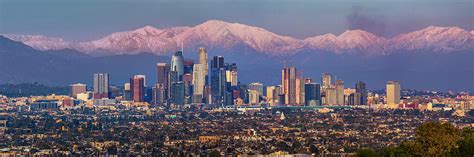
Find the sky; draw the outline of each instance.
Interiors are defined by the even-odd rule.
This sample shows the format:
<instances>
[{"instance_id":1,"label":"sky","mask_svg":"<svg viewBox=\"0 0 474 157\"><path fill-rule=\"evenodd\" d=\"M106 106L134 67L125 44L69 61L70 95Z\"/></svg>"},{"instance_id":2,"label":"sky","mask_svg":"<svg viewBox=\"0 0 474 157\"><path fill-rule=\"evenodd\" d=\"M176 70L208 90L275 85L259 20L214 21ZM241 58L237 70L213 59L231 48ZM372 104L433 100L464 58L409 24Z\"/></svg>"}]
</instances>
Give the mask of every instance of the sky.
<instances>
[{"instance_id":1,"label":"sky","mask_svg":"<svg viewBox=\"0 0 474 157\"><path fill-rule=\"evenodd\" d=\"M68 40L76 41L97 39L113 32L130 30L148 25L159 28L164 28L176 26L192 26L214 19L245 24L260 27L276 33L302 39L308 37L329 33L339 34L348 29L361 29L385 37L392 37L398 34L418 30L430 26L454 26L469 30L474 30L474 0L354 0L350 1L344 0L0 0L0 34L39 34L64 38Z\"/></svg>"}]
</instances>

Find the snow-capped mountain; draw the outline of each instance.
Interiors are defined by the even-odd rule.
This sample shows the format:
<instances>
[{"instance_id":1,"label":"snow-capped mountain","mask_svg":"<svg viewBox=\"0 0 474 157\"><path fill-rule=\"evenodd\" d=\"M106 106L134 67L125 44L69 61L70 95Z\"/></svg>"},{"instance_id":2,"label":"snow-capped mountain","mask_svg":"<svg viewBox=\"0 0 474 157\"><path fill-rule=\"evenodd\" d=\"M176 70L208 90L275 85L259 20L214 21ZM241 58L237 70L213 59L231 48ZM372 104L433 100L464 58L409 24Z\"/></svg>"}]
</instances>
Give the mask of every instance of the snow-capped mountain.
<instances>
[{"instance_id":1,"label":"snow-capped mountain","mask_svg":"<svg viewBox=\"0 0 474 157\"><path fill-rule=\"evenodd\" d=\"M174 27L163 29L158 29L151 26L146 26L135 30L113 33L97 40L77 42L69 42L59 38L54 38L38 35L3 35L15 41L22 42L38 50L56 50L68 48L77 50L84 53L93 54L97 52L104 52L110 54L132 54L142 52L151 52L157 54L167 54L179 50L182 44L187 48L194 49L201 46L207 47L208 49L229 50L248 50L273 55L289 55L303 51L317 51L322 50L332 52L337 54L352 53L374 55L388 54L392 52L401 51L411 51L426 50L438 52L450 52L459 50L474 49L474 30L470 32L456 27L429 27L421 30L395 36L394 38L388 39L360 30L348 30L339 35L329 34L321 35L304 39L298 39L286 36L279 35L261 28L237 23L231 23L215 20L211 20L192 27Z\"/></svg>"},{"instance_id":2,"label":"snow-capped mountain","mask_svg":"<svg viewBox=\"0 0 474 157\"><path fill-rule=\"evenodd\" d=\"M395 37L390 40L390 50L428 50L440 52L449 52L459 50L471 49L474 48L474 36L471 32L455 27L435 27L431 26L421 30L399 35Z\"/></svg>"},{"instance_id":3,"label":"snow-capped mountain","mask_svg":"<svg viewBox=\"0 0 474 157\"><path fill-rule=\"evenodd\" d=\"M6 34L2 36L4 36L10 39L15 41L19 41L36 49L44 51L45 50L58 50L62 49L69 48L69 42L65 41L61 38L42 36L44 35L22 35Z\"/></svg>"},{"instance_id":4,"label":"snow-capped mountain","mask_svg":"<svg viewBox=\"0 0 474 157\"><path fill-rule=\"evenodd\" d=\"M175 37L175 41L179 43L184 43L190 47L205 46L214 48L229 49L235 48L237 46L247 46L259 52L278 53L288 53L295 52L304 46L303 41L290 37L278 35L261 28L235 23L229 23L215 20L211 20L185 31Z\"/></svg>"},{"instance_id":5,"label":"snow-capped mountain","mask_svg":"<svg viewBox=\"0 0 474 157\"><path fill-rule=\"evenodd\" d=\"M304 40L308 48L315 50L324 50L332 52L339 54L347 52L357 52L378 53L382 53L386 52L386 47L387 41L385 38L376 36L376 35L360 30L348 30L338 36L331 34L327 34L319 36L313 37L308 38Z\"/></svg>"}]
</instances>

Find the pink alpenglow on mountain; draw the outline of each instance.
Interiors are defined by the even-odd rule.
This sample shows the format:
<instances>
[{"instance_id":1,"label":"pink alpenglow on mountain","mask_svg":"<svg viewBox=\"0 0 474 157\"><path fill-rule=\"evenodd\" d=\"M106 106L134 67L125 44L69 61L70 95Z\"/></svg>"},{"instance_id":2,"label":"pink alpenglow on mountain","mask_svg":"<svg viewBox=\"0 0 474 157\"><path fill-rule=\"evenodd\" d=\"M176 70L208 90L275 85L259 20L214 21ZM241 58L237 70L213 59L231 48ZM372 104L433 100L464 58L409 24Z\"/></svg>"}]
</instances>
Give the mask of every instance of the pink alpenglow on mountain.
<instances>
[{"instance_id":1,"label":"pink alpenglow on mountain","mask_svg":"<svg viewBox=\"0 0 474 157\"><path fill-rule=\"evenodd\" d=\"M98 52L104 52L112 55L117 54L134 54L142 52L149 52L161 55L168 54L177 50L184 44L185 48L194 49L201 46L206 47L211 51L215 49L224 51L241 50L246 50L258 52L270 55L290 55L304 51L326 51L338 54L353 53L371 55L383 55L399 51L419 51L450 52L474 49L474 30L470 32L456 27L435 27L431 26L421 30L398 35L390 39L383 38L362 30L348 30L337 36L333 34L328 34L316 36L304 39L298 39L286 36L279 35L261 28L237 23L231 23L215 20L211 20L192 27L174 27L163 29L158 29L151 26L146 26L135 30L113 33L98 40L77 42L69 42L59 38L55 38L38 35L4 35L7 37L16 41L22 42L38 50L57 50L69 48L88 54L92 54Z\"/></svg>"}]
</instances>

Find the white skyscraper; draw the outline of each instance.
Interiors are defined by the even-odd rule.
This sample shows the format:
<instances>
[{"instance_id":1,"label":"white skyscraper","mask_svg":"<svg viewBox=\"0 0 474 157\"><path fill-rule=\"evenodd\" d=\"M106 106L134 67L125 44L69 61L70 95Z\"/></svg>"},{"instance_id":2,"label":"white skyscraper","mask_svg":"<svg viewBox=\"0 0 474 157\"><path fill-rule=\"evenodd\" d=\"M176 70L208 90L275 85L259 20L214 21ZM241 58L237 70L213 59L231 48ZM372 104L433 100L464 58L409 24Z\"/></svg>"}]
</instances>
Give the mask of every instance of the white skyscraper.
<instances>
[{"instance_id":1,"label":"white skyscraper","mask_svg":"<svg viewBox=\"0 0 474 157\"><path fill-rule=\"evenodd\" d=\"M205 79L206 76L205 65L201 64L194 64L193 71L193 79L192 81L193 85L193 89L194 95L202 95L204 91Z\"/></svg>"}]
</instances>

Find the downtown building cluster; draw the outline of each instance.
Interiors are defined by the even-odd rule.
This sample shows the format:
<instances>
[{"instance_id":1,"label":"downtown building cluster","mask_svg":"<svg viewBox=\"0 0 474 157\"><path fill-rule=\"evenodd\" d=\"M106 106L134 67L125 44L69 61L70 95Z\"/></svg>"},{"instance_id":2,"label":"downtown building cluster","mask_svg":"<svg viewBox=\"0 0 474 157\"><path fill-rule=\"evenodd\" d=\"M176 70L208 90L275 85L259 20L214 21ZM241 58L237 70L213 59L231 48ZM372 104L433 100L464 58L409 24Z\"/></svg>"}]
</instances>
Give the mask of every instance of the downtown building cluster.
<instances>
[{"instance_id":1,"label":"downtown building cluster","mask_svg":"<svg viewBox=\"0 0 474 157\"><path fill-rule=\"evenodd\" d=\"M146 75L137 75L131 76L129 82L125 83L122 89L109 85L109 73L98 73L94 74L93 83L93 92L86 95L86 85L82 84L75 84L71 85L71 97L86 99L86 97L94 99L95 104L112 104L113 102L106 99L116 99L138 103L147 103L156 106L160 106L172 108L178 108L188 105L210 104L222 107L237 105L240 106L256 106L260 105L271 106L352 106L369 105L366 83L362 81L358 81L353 88L344 88L344 81L328 73L323 73L319 84L311 78L306 78L302 76L302 72L295 67L288 67L284 63L281 73L281 84L277 85L270 85L266 86L259 82L255 82L248 84L243 84L238 81L238 69L236 63L226 63L223 56L215 56L211 57L209 62L207 50L202 47L198 49L198 57L197 61L184 59L183 51L177 51L172 55L170 63L156 63L156 82L148 87L146 84ZM387 95L386 104L390 104L396 107L400 102L400 84L395 81L387 81Z\"/></svg>"}]
</instances>

